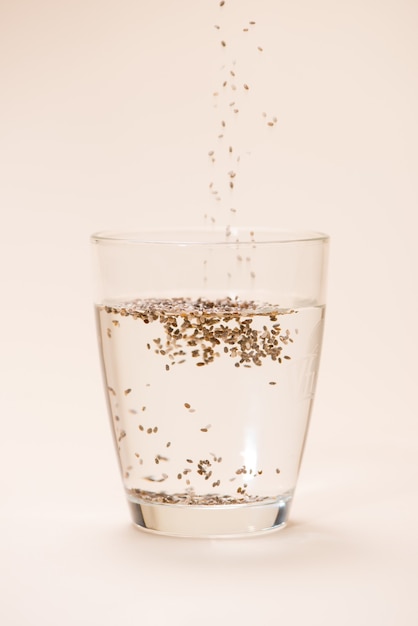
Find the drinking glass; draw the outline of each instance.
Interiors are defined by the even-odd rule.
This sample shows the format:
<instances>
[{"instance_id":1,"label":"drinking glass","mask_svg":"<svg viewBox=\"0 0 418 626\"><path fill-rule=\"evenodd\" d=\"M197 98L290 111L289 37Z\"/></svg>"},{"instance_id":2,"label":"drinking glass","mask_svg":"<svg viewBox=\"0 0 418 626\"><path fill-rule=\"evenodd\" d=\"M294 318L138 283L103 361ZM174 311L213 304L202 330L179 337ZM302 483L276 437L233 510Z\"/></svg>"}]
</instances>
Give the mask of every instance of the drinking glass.
<instances>
[{"instance_id":1,"label":"drinking glass","mask_svg":"<svg viewBox=\"0 0 418 626\"><path fill-rule=\"evenodd\" d=\"M108 409L124 487L133 521L140 528L163 534L194 537L216 537L254 534L285 527L298 478L315 392L320 356L325 312L325 281L329 240L326 234L314 232L282 232L265 229L229 229L224 230L152 232L103 232L92 235L96 290L95 305L99 344Z\"/></svg>"}]
</instances>

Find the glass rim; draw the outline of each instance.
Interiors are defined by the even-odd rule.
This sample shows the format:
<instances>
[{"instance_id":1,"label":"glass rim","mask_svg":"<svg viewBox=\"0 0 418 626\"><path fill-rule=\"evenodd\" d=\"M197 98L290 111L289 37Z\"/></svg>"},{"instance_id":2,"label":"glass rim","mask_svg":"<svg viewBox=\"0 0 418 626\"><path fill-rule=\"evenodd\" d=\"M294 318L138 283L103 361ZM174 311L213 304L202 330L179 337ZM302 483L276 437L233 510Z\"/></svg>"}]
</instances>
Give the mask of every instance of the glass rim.
<instances>
[{"instance_id":1,"label":"glass rim","mask_svg":"<svg viewBox=\"0 0 418 626\"><path fill-rule=\"evenodd\" d=\"M166 245L199 246L208 245L225 246L229 245L290 244L314 242L325 242L329 240L330 236L320 231L302 230L284 230L262 227L250 229L246 227L228 227L207 230L201 229L146 229L138 231L97 231L90 235L90 242L94 244L127 245Z\"/></svg>"}]
</instances>

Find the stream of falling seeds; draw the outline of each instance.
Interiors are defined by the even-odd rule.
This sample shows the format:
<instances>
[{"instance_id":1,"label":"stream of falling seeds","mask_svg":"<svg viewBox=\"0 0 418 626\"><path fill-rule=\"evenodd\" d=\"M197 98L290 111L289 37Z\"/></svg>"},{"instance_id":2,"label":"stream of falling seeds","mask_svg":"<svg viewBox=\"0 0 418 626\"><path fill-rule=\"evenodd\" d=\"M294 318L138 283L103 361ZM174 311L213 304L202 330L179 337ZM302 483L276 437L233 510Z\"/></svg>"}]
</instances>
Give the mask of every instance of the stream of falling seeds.
<instances>
[{"instance_id":1,"label":"stream of falling seeds","mask_svg":"<svg viewBox=\"0 0 418 626\"><path fill-rule=\"evenodd\" d=\"M247 95L253 88L246 76L246 68L240 64L240 49L251 47L254 59L264 53L264 47L259 44L254 46L252 34L257 31L256 20L248 19L244 24L236 23L232 29L227 24L225 17L231 3L217 1L219 14L214 27L218 35L216 41L223 53L224 59L220 68L218 82L212 93L214 107L218 129L213 139L213 144L207 152L211 166L212 174L209 184L210 196L215 205L210 214L206 213L204 217L212 225L218 222L221 208L223 216L222 220L226 238L230 237L230 224L235 222L239 211L234 202L234 191L240 183L239 168L242 155L234 144L231 126L242 137L246 137L246 123L240 124L240 113L246 110L248 103ZM278 121L277 115L269 115L263 110L258 113L269 128L273 128ZM259 120L254 119L252 123L257 124ZM246 152L251 148L247 145Z\"/></svg>"}]
</instances>

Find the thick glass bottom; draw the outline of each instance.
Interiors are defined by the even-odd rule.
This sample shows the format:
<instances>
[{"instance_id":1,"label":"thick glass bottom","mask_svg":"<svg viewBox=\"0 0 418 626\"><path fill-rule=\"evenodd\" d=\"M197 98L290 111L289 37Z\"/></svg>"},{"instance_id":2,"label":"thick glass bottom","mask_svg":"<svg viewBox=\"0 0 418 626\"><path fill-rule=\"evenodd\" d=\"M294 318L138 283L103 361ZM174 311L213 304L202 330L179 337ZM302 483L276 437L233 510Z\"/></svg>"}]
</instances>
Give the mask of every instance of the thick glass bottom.
<instances>
[{"instance_id":1,"label":"thick glass bottom","mask_svg":"<svg viewBox=\"0 0 418 626\"><path fill-rule=\"evenodd\" d=\"M133 521L136 526L150 532L179 537L204 538L240 537L259 534L284 528L287 522L292 498L287 494L274 500L255 504L199 506L147 502L136 497L128 496L128 501Z\"/></svg>"}]
</instances>

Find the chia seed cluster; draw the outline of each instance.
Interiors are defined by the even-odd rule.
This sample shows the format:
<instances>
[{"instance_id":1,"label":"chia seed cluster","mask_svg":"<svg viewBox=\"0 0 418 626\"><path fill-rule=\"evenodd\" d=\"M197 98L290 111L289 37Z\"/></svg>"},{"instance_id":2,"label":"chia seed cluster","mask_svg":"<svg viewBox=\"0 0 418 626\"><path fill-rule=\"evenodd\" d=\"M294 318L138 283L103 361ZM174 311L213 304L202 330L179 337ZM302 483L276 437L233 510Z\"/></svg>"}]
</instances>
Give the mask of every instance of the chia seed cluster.
<instances>
[{"instance_id":1,"label":"chia seed cluster","mask_svg":"<svg viewBox=\"0 0 418 626\"><path fill-rule=\"evenodd\" d=\"M288 329L283 330L279 319L281 315L295 313L293 309L282 310L268 305L260 305L253 301L244 301L228 297L216 300L180 298L135 300L122 306L105 306L106 313L124 317L129 316L146 324L159 323L164 330L164 336L153 338L153 345L147 343L147 348L164 357L166 369L190 359L194 360L197 367L207 366L223 354L228 356L233 360L235 367L244 367L261 366L263 360L268 358L281 364L283 360L290 360L290 356L284 352L289 343L294 343ZM253 327L254 317L268 316L271 326L263 325L260 330Z\"/></svg>"}]
</instances>

